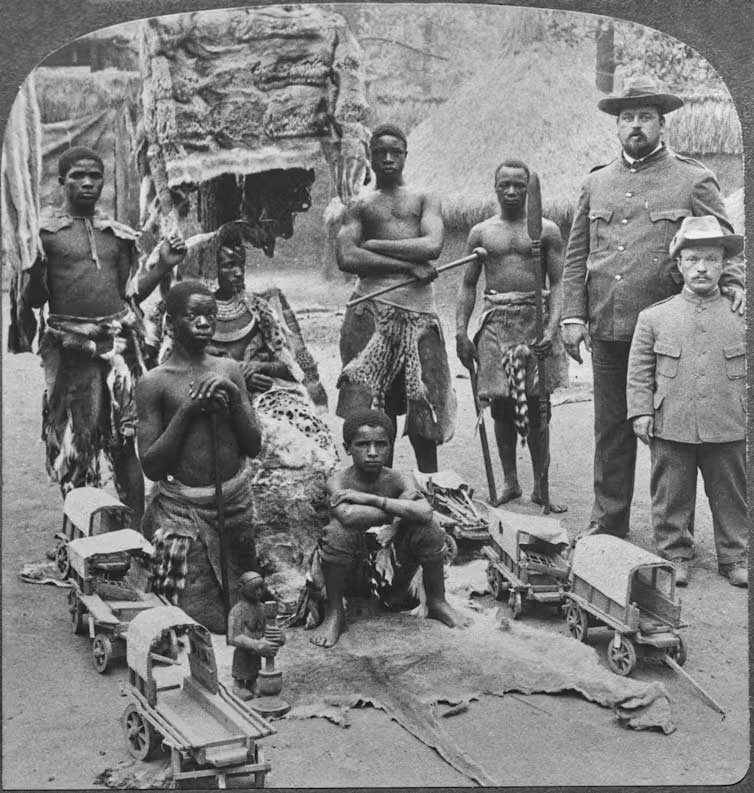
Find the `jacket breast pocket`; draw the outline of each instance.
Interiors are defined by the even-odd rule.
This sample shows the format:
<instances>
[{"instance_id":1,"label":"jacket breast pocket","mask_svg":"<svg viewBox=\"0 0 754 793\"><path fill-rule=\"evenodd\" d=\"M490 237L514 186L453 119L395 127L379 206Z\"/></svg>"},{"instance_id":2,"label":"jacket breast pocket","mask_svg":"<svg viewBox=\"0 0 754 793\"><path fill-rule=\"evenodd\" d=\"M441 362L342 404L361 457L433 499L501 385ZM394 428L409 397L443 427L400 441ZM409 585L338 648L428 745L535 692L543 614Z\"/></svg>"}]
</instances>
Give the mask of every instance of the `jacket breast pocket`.
<instances>
[{"instance_id":1,"label":"jacket breast pocket","mask_svg":"<svg viewBox=\"0 0 754 793\"><path fill-rule=\"evenodd\" d=\"M609 225L613 215L613 210L607 209L592 209L589 214L590 226L590 244L589 249L591 254L606 250L609 245Z\"/></svg>"},{"instance_id":2,"label":"jacket breast pocket","mask_svg":"<svg viewBox=\"0 0 754 793\"><path fill-rule=\"evenodd\" d=\"M746 374L745 344L739 344L723 348L723 352L725 359L726 372L729 379L737 379L744 378Z\"/></svg>"},{"instance_id":3,"label":"jacket breast pocket","mask_svg":"<svg viewBox=\"0 0 754 793\"><path fill-rule=\"evenodd\" d=\"M656 357L656 375L671 378L676 377L678 370L681 353L681 346L666 342L656 342L653 349Z\"/></svg>"},{"instance_id":4,"label":"jacket breast pocket","mask_svg":"<svg viewBox=\"0 0 754 793\"><path fill-rule=\"evenodd\" d=\"M649 216L652 223L653 246L667 254L670 243L680 226L683 219L691 215L691 211L686 208L674 208L657 208L649 211Z\"/></svg>"}]
</instances>

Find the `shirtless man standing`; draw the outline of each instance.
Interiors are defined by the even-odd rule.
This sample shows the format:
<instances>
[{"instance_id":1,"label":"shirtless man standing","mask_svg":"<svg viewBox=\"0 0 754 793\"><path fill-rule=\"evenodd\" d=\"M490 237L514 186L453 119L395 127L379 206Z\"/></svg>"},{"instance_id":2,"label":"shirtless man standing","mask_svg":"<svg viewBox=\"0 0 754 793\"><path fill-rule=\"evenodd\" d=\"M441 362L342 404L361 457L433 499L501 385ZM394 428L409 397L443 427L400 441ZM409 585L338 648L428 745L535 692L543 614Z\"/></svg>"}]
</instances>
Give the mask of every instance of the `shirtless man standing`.
<instances>
[{"instance_id":1,"label":"shirtless man standing","mask_svg":"<svg viewBox=\"0 0 754 793\"><path fill-rule=\"evenodd\" d=\"M546 378L548 394L559 384L559 368L555 355L562 349L558 331L561 308L562 241L557 225L543 218L541 239L543 263L550 289L549 302L545 301L545 329L541 339L537 339L535 313L536 277L532 262L531 240L528 235L525 210L529 171L528 166L520 160L508 159L495 172L495 187L501 213L474 226L468 236L467 253L482 245L487 251L486 262L473 262L466 267L457 312L457 356L472 374L477 362L479 398L490 402L498 448L504 474L504 488L498 504L520 497L522 492L517 478L516 449L516 431L528 441L534 473L534 487L530 500L541 505L540 475L550 467L546 428L541 425L538 391L538 371L535 356L546 361ZM483 267L485 275L484 305L480 328L473 342L468 335L468 324L475 305L477 283ZM565 512L565 507L551 504L550 511Z\"/></svg>"},{"instance_id":2,"label":"shirtless man standing","mask_svg":"<svg viewBox=\"0 0 754 793\"><path fill-rule=\"evenodd\" d=\"M134 448L135 418L132 386L142 367L139 354L142 334L141 324L133 306L148 296L167 272L184 258L187 247L178 233L161 241L158 265L144 273L137 273L136 232L104 215L96 207L104 185L103 161L94 150L78 147L67 150L57 164L64 201L62 207L43 209L40 218L41 253L18 297L19 312L11 327L12 352L30 351L37 323L31 310L48 304L49 312L39 350L45 371L46 389L43 407L43 438L46 444L47 470L53 480L58 482L64 495L71 489L87 485L100 486L100 454L104 454L112 465L115 483L120 497L140 518L144 508L143 479Z\"/></svg>"},{"instance_id":3,"label":"shirtless man standing","mask_svg":"<svg viewBox=\"0 0 754 793\"><path fill-rule=\"evenodd\" d=\"M376 128L370 141L371 161L377 188L359 197L349 209L337 240L337 264L342 271L359 275L354 295L364 295L414 276L417 282L347 309L341 333L340 350L344 367L337 385L340 389L337 415L344 418L356 410L369 407L383 409L395 423L396 417L406 413L406 428L420 472L437 472L437 446L453 436L456 406L442 330L437 314L431 282L438 274L430 262L441 253L444 232L439 202L429 195L406 187L402 178L407 151L405 134L398 128L387 123Z\"/></svg>"},{"instance_id":4,"label":"shirtless man standing","mask_svg":"<svg viewBox=\"0 0 754 793\"><path fill-rule=\"evenodd\" d=\"M256 567L253 532L254 511L246 458L255 456L260 449L261 437L247 393L241 365L232 359L213 357L206 352L215 328L217 309L215 300L208 288L199 282L183 281L172 287L166 299L166 321L173 338L173 351L164 363L146 374L137 384L138 436L140 459L146 477L158 481L157 492L144 517L143 527L158 549L156 591L164 594L212 631L224 632L225 624L221 587L222 577L214 486L216 467L223 485L224 511L224 533L230 592L236 595L240 573Z\"/></svg>"}]
</instances>

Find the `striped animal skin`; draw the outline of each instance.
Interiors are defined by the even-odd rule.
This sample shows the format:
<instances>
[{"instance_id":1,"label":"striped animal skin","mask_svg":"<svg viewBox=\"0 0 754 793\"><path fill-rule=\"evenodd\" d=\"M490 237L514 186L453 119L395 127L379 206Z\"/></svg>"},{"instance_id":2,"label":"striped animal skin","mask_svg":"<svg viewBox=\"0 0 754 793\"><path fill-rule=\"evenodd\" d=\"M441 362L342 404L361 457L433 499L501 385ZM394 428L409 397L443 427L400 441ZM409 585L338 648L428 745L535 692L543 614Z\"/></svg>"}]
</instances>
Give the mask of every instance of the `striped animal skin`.
<instances>
[{"instance_id":1,"label":"striped animal skin","mask_svg":"<svg viewBox=\"0 0 754 793\"><path fill-rule=\"evenodd\" d=\"M503 368L509 383L509 393L515 402L515 429L521 438L522 446L526 445L529 428L528 406L526 392L526 381L527 363L532 354L527 344L521 343L506 349L502 359Z\"/></svg>"}]
</instances>

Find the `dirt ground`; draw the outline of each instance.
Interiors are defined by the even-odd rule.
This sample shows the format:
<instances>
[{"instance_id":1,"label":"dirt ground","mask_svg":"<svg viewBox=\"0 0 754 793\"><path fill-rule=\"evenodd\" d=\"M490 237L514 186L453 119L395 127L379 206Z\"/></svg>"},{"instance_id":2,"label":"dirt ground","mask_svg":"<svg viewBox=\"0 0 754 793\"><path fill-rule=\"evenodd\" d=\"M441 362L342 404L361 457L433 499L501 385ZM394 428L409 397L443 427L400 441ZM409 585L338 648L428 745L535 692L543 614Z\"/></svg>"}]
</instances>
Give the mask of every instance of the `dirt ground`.
<instances>
[{"instance_id":1,"label":"dirt ground","mask_svg":"<svg viewBox=\"0 0 754 793\"><path fill-rule=\"evenodd\" d=\"M730 587L716 572L710 513L703 497L697 503L697 554L689 587L681 592L688 656L685 669L727 710L723 720L686 682L665 666L638 666L636 679L662 681L670 694L677 730L671 735L623 730L611 713L574 695L485 697L443 725L461 747L481 759L490 773L510 786L579 785L729 785L741 779L749 767L747 593ZM34 355L5 356L3 360L3 557L2 561L3 677L3 788L64 789L102 787L97 775L128 760L119 722L123 707L124 666L100 677L91 667L89 640L72 636L63 589L25 584L17 576L23 563L41 561L62 518L58 489L47 482L39 433L42 374ZM266 782L271 787L464 786L468 781L378 710L352 710L348 729L320 719L276 722L278 733L263 742L273 769ZM591 502L592 408L588 367L572 367L572 387L557 395L553 412L551 486L553 499L570 506L562 521L572 536L587 524ZM272 282L282 288L299 315L302 327L320 367L333 411L338 370L337 335L349 287L293 272L274 272L266 265L249 272L254 289ZM456 469L485 498L486 488L478 439L472 435L474 423L469 381L450 350L460 408L456 437L440 450L440 467ZM647 452L640 449L631 541L650 549ZM458 277L454 275L441 282L438 296L446 330L452 344L452 311ZM526 622L545 631L567 634L564 622L536 609L526 613ZM520 474L525 495L532 486L526 449L519 451ZM398 442L396 465L413 467L408 442ZM596 630L590 642L603 659L609 632ZM511 509L535 513L525 497ZM483 564L473 562L479 569L479 588L484 587Z\"/></svg>"}]
</instances>

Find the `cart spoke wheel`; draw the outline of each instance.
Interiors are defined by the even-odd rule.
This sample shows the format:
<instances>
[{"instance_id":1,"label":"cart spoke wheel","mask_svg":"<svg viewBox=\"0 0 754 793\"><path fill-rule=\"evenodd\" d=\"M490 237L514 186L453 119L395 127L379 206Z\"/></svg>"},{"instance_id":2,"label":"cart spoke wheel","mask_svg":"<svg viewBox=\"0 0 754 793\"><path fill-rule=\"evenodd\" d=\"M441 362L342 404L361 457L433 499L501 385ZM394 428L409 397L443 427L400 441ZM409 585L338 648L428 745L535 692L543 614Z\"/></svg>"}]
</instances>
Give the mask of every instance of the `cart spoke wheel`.
<instances>
[{"instance_id":1,"label":"cart spoke wheel","mask_svg":"<svg viewBox=\"0 0 754 793\"><path fill-rule=\"evenodd\" d=\"M628 676L633 670L636 664L637 658L636 650L632 641L625 636L620 635L620 643L616 648L614 638L611 639L607 649L607 659L609 668L616 674L623 676Z\"/></svg>"},{"instance_id":2,"label":"cart spoke wheel","mask_svg":"<svg viewBox=\"0 0 754 793\"><path fill-rule=\"evenodd\" d=\"M679 634L678 639L678 645L668 651L668 655L680 666L684 666L687 656L687 652L685 643L682 637Z\"/></svg>"},{"instance_id":3,"label":"cart spoke wheel","mask_svg":"<svg viewBox=\"0 0 754 793\"><path fill-rule=\"evenodd\" d=\"M573 637L580 641L585 642L587 638L588 630L588 623L587 616L583 609L575 602L570 600L566 608L566 621L568 629Z\"/></svg>"},{"instance_id":4,"label":"cart spoke wheel","mask_svg":"<svg viewBox=\"0 0 754 793\"><path fill-rule=\"evenodd\" d=\"M55 554L55 562L56 568L62 579L68 579L70 572L70 563L67 546L65 543L61 543L57 548Z\"/></svg>"},{"instance_id":5,"label":"cart spoke wheel","mask_svg":"<svg viewBox=\"0 0 754 793\"><path fill-rule=\"evenodd\" d=\"M148 760L158 746L159 736L140 710L133 704L128 704L122 719L123 730L129 753L135 758L143 761Z\"/></svg>"},{"instance_id":6,"label":"cart spoke wheel","mask_svg":"<svg viewBox=\"0 0 754 793\"><path fill-rule=\"evenodd\" d=\"M514 620L519 619L522 613L523 608L522 597L520 592L512 590L508 601L512 611L512 616Z\"/></svg>"},{"instance_id":7,"label":"cart spoke wheel","mask_svg":"<svg viewBox=\"0 0 754 793\"><path fill-rule=\"evenodd\" d=\"M68 601L73 633L77 635L82 635L85 631L86 626L85 617L85 612L84 608L80 602L77 593L75 589L70 589L68 597Z\"/></svg>"},{"instance_id":8,"label":"cart spoke wheel","mask_svg":"<svg viewBox=\"0 0 754 793\"><path fill-rule=\"evenodd\" d=\"M487 569L487 576L489 588L491 593L496 600L503 600L505 595L506 588L504 580L498 570L490 563Z\"/></svg>"},{"instance_id":9,"label":"cart spoke wheel","mask_svg":"<svg viewBox=\"0 0 754 793\"><path fill-rule=\"evenodd\" d=\"M93 663L96 671L102 674L107 670L110 661L112 657L112 645L109 638L101 634L97 634L93 640L92 649L92 653Z\"/></svg>"}]
</instances>

